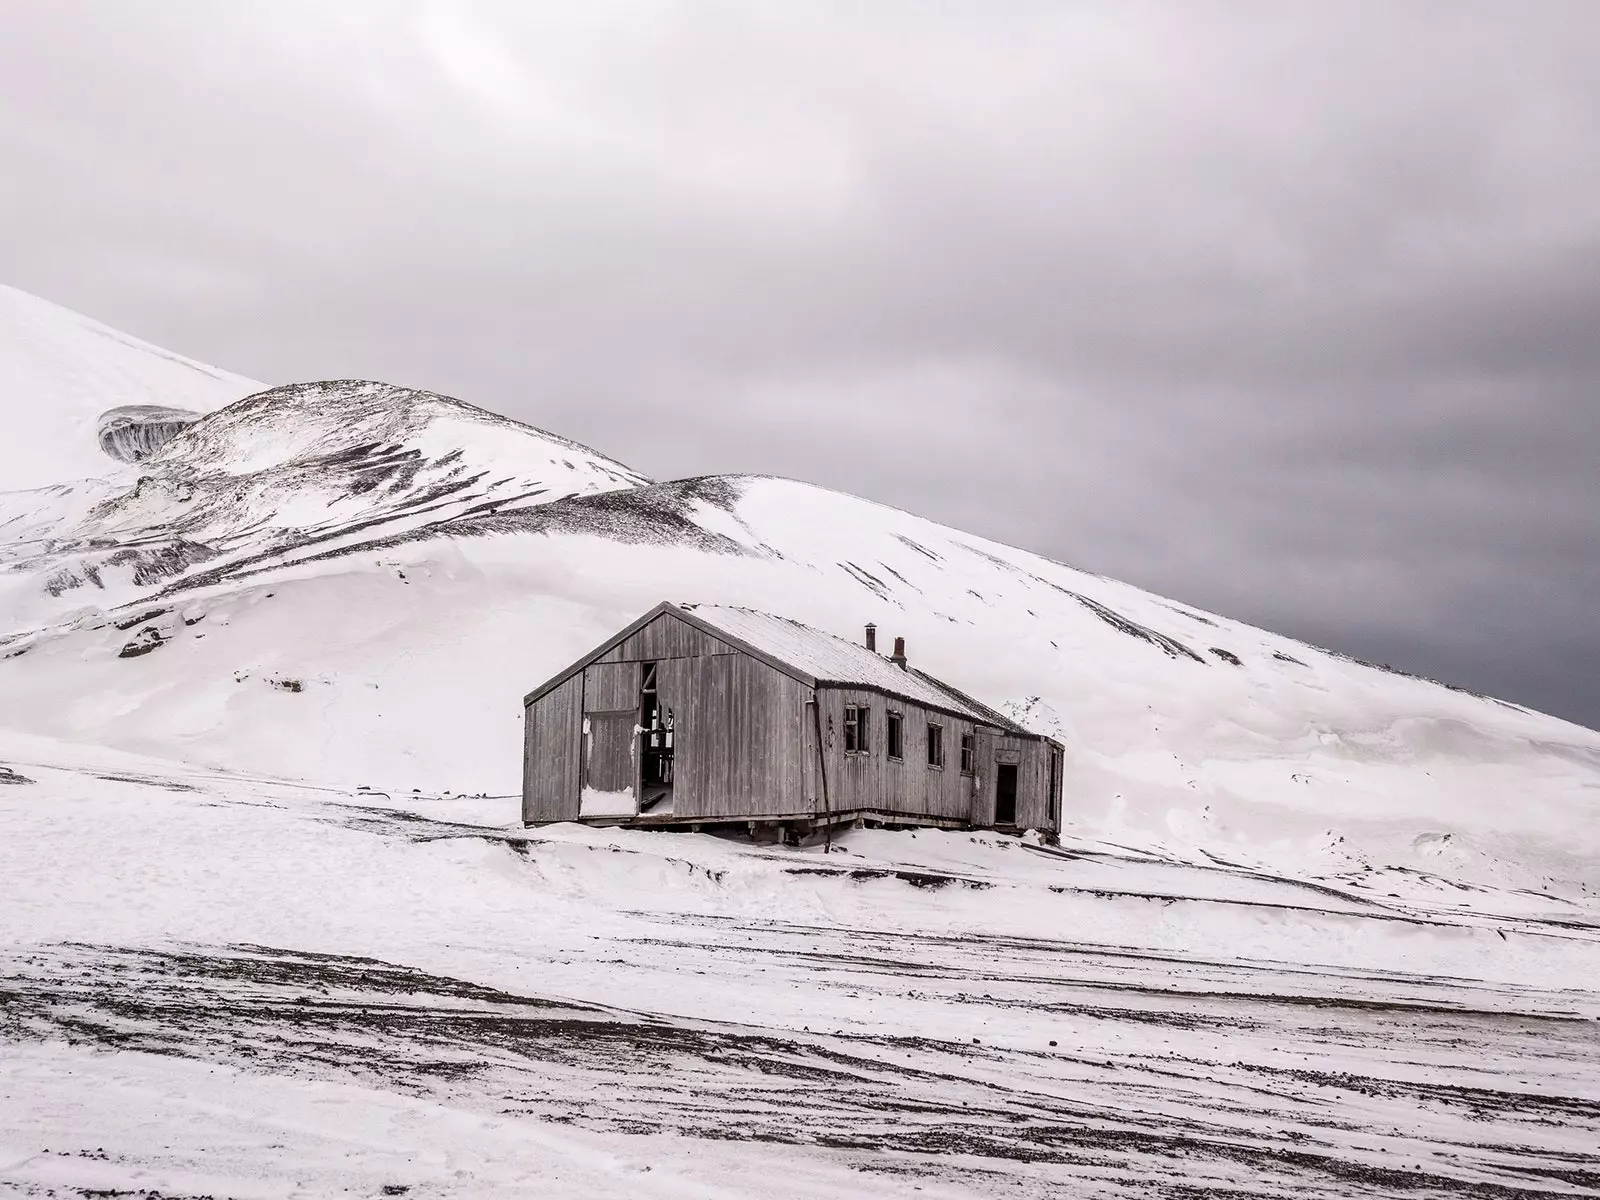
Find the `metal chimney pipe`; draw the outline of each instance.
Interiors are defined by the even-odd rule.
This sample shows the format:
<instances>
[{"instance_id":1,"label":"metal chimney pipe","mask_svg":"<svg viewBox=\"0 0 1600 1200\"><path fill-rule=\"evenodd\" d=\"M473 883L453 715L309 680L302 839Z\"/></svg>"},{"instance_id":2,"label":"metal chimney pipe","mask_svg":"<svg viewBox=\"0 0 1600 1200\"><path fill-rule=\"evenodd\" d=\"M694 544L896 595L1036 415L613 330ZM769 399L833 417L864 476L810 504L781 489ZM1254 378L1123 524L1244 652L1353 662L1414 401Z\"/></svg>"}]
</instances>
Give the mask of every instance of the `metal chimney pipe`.
<instances>
[{"instance_id":1,"label":"metal chimney pipe","mask_svg":"<svg viewBox=\"0 0 1600 1200\"><path fill-rule=\"evenodd\" d=\"M876 632L877 628L875 624L868 622L865 627L865 647L870 651L876 651Z\"/></svg>"},{"instance_id":2,"label":"metal chimney pipe","mask_svg":"<svg viewBox=\"0 0 1600 1200\"><path fill-rule=\"evenodd\" d=\"M894 640L894 648L893 653L890 657L890 661L904 670L907 666L907 661L905 645L905 639L897 636Z\"/></svg>"}]
</instances>

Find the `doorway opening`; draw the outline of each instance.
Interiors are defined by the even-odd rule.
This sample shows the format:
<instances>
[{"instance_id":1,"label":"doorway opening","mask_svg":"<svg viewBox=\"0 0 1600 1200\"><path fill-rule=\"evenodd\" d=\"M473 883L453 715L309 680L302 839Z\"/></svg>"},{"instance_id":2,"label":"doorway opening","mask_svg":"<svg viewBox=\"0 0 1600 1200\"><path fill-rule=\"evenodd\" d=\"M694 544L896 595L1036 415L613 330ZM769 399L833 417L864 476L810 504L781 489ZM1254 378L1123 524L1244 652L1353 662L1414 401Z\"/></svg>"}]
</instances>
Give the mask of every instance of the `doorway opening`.
<instances>
[{"instance_id":1,"label":"doorway opening","mask_svg":"<svg viewBox=\"0 0 1600 1200\"><path fill-rule=\"evenodd\" d=\"M997 764L996 777L995 825L1015 826L1017 817L1018 769L1017 764Z\"/></svg>"},{"instance_id":2,"label":"doorway opening","mask_svg":"<svg viewBox=\"0 0 1600 1200\"><path fill-rule=\"evenodd\" d=\"M640 743L640 813L660 816L671 815L673 808L674 722L672 710L660 703L657 679L658 665L652 662L642 664L638 726Z\"/></svg>"}]
</instances>

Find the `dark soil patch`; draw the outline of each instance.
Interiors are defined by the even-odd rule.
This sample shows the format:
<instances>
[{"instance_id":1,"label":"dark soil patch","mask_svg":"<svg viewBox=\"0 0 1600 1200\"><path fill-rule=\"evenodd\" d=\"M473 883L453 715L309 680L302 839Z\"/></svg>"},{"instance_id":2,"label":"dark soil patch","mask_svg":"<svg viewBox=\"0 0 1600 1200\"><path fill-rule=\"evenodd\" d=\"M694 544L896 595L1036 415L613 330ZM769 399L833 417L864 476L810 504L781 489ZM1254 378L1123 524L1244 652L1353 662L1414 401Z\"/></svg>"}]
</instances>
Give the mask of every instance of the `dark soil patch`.
<instances>
[{"instance_id":1,"label":"dark soil patch","mask_svg":"<svg viewBox=\"0 0 1600 1200\"><path fill-rule=\"evenodd\" d=\"M804 866L784 867L784 874L846 877L856 882L893 878L920 889L938 890L953 884L976 890L985 890L994 886L989 882L956 876L900 869L860 868L837 868Z\"/></svg>"}]
</instances>

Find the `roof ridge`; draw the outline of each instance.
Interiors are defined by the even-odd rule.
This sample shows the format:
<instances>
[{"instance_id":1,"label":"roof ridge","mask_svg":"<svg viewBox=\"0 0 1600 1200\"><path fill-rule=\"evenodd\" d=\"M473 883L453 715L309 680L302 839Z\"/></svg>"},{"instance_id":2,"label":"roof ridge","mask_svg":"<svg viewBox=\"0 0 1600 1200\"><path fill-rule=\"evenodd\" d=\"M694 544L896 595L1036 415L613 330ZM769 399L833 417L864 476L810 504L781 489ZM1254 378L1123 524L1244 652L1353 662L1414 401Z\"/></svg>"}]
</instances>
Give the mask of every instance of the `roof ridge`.
<instances>
[{"instance_id":1,"label":"roof ridge","mask_svg":"<svg viewBox=\"0 0 1600 1200\"><path fill-rule=\"evenodd\" d=\"M813 677L818 684L863 688L954 713L1007 732L1033 738L1043 737L959 688L920 668L897 662L862 643L792 617L740 605L695 602L676 605L686 613L695 613L708 626L721 631L723 636L745 641L765 654ZM827 648L820 644L809 654L804 644L778 644L786 637L779 629L827 640ZM717 621L718 612L774 623L765 631ZM849 656L842 661L826 662L827 654L840 654L840 647Z\"/></svg>"}]
</instances>

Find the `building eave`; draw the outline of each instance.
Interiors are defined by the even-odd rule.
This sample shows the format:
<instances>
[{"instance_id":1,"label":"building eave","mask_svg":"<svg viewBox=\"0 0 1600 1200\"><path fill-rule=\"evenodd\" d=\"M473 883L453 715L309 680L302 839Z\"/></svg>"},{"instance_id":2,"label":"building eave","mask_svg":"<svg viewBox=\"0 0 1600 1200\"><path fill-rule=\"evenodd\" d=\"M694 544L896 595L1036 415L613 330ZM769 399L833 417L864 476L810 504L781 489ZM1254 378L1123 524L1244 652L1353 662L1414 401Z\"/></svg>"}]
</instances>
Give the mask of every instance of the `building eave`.
<instances>
[{"instance_id":1,"label":"building eave","mask_svg":"<svg viewBox=\"0 0 1600 1200\"><path fill-rule=\"evenodd\" d=\"M856 691L879 695L932 712L969 722L977 726L994 729L1008 736L1032 740L1051 741L1047 736L1027 730L998 714L986 716L973 711L964 711L956 707L931 704L925 699L910 696L876 684L844 680L818 680L815 685L819 689Z\"/></svg>"},{"instance_id":2,"label":"building eave","mask_svg":"<svg viewBox=\"0 0 1600 1200\"><path fill-rule=\"evenodd\" d=\"M663 601L607 640L588 652L524 696L523 703L526 708L581 670L587 667L662 615L670 615L707 635L811 688L816 688L817 682L812 676L724 631L712 623L669 601Z\"/></svg>"},{"instance_id":3,"label":"building eave","mask_svg":"<svg viewBox=\"0 0 1600 1200\"><path fill-rule=\"evenodd\" d=\"M543 683L525 695L523 702L525 708L631 636L657 617L676 608L669 602L662 602L601 644L549 678Z\"/></svg>"}]
</instances>

